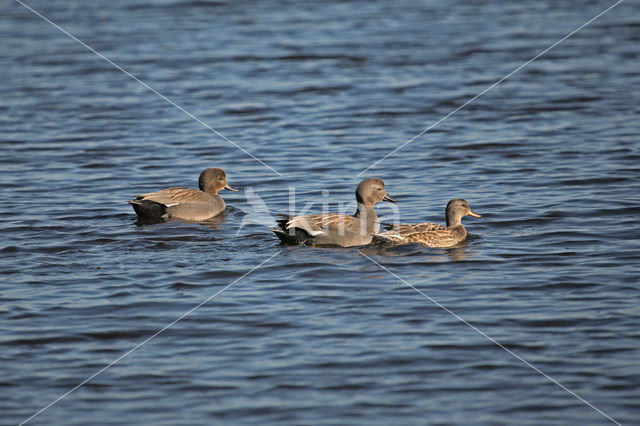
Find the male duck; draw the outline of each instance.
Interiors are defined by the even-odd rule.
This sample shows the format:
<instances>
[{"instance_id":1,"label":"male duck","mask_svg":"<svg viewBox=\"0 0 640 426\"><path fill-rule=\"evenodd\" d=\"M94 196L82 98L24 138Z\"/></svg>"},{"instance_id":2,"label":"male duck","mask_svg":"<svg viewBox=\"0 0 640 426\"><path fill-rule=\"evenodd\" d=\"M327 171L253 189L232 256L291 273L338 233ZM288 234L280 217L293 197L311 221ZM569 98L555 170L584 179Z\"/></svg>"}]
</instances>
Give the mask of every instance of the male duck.
<instances>
[{"instance_id":1,"label":"male duck","mask_svg":"<svg viewBox=\"0 0 640 426\"><path fill-rule=\"evenodd\" d=\"M357 210L353 216L339 213L329 213L295 216L277 221L278 228L272 230L283 243L294 245L304 243L311 245L329 245L346 247L370 244L373 234L379 233L380 225L374 207L377 202L384 201L398 203L388 195L383 180L376 178L368 178L361 182L356 189Z\"/></svg>"},{"instance_id":2,"label":"male duck","mask_svg":"<svg viewBox=\"0 0 640 426\"><path fill-rule=\"evenodd\" d=\"M225 172L218 168L208 168L199 175L199 190L181 187L170 187L154 192L138 195L133 200L129 201L138 216L145 219L179 219L193 221L202 221L217 215L226 209L225 201L218 195L218 191L222 189L237 191L227 183Z\"/></svg>"}]
</instances>

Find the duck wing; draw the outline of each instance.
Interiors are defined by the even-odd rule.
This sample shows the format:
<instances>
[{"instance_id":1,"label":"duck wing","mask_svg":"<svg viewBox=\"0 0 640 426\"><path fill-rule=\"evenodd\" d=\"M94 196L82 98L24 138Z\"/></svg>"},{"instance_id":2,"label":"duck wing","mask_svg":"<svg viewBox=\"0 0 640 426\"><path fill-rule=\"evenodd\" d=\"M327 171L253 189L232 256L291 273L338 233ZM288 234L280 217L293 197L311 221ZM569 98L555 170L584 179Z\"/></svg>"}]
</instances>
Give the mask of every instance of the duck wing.
<instances>
[{"instance_id":1,"label":"duck wing","mask_svg":"<svg viewBox=\"0 0 640 426\"><path fill-rule=\"evenodd\" d=\"M400 230L403 237L403 243L416 242L428 247L438 247L443 248L455 246L465 240L467 235L466 231L462 225L451 228L431 223L421 223L408 226Z\"/></svg>"},{"instance_id":2,"label":"duck wing","mask_svg":"<svg viewBox=\"0 0 640 426\"><path fill-rule=\"evenodd\" d=\"M397 232L405 236L409 236L417 234L429 233L434 232L439 232L448 229L441 225L433 223L418 223L416 224L402 224L397 227Z\"/></svg>"},{"instance_id":3,"label":"duck wing","mask_svg":"<svg viewBox=\"0 0 640 426\"><path fill-rule=\"evenodd\" d=\"M135 200L145 200L154 202L169 206L185 203L205 203L210 202L211 196L205 192L195 189L180 187L170 187L154 192L137 195Z\"/></svg>"},{"instance_id":4,"label":"duck wing","mask_svg":"<svg viewBox=\"0 0 640 426\"><path fill-rule=\"evenodd\" d=\"M293 228L298 228L303 230L311 236L317 236L323 234L330 229L339 229L342 225L346 230L359 226L360 223L358 219L351 216L339 213L327 213L325 214L317 214L296 216L288 219L284 219L278 222L282 229L287 230Z\"/></svg>"},{"instance_id":5,"label":"duck wing","mask_svg":"<svg viewBox=\"0 0 640 426\"><path fill-rule=\"evenodd\" d=\"M447 230L447 228L434 223L418 223L416 224L400 224L393 226L385 226L388 231L381 233L375 235L378 237L389 242L402 243L419 242L424 239L425 236L435 236Z\"/></svg>"}]
</instances>

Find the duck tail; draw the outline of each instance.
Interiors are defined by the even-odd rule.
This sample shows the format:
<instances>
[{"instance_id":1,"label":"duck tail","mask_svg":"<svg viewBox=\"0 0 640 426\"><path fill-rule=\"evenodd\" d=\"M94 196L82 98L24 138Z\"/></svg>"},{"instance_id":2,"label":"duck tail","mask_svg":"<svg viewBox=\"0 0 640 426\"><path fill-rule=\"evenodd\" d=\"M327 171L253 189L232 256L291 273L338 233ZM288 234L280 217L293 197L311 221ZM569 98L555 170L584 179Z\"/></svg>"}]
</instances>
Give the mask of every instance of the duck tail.
<instances>
[{"instance_id":1,"label":"duck tail","mask_svg":"<svg viewBox=\"0 0 640 426\"><path fill-rule=\"evenodd\" d=\"M389 230L393 230L395 226L393 223L383 222L381 222L380 225L385 229L389 231Z\"/></svg>"},{"instance_id":2,"label":"duck tail","mask_svg":"<svg viewBox=\"0 0 640 426\"><path fill-rule=\"evenodd\" d=\"M132 200L127 202L131 204L138 217L148 219L165 219L167 216L167 211L166 213L167 206L161 203L149 200Z\"/></svg>"},{"instance_id":3,"label":"duck tail","mask_svg":"<svg viewBox=\"0 0 640 426\"><path fill-rule=\"evenodd\" d=\"M389 231L380 233L373 234L373 238L375 242L379 243L388 244L400 244L404 240L402 236L392 231Z\"/></svg>"},{"instance_id":4,"label":"duck tail","mask_svg":"<svg viewBox=\"0 0 640 426\"><path fill-rule=\"evenodd\" d=\"M271 229L280 240L282 243L290 245L298 245L303 243L311 236L306 232L299 228L292 228L286 229L290 218L283 219L277 220L278 228Z\"/></svg>"}]
</instances>

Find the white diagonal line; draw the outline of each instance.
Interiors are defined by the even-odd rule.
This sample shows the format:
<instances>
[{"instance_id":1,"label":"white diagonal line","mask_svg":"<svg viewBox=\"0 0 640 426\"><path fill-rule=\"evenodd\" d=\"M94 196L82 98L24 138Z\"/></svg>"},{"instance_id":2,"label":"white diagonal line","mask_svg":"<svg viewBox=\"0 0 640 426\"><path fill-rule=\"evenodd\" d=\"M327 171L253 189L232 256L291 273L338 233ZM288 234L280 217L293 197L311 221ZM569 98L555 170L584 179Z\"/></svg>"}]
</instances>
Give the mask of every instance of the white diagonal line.
<instances>
[{"instance_id":1,"label":"white diagonal line","mask_svg":"<svg viewBox=\"0 0 640 426\"><path fill-rule=\"evenodd\" d=\"M543 55L575 34L624 1L622 0L618 0L617 2L602 12L565 36L550 46L491 85L437 121L424 129L418 134L405 142L371 165L356 175L360 176L401 149L439 124L489 91Z\"/></svg>"},{"instance_id":2,"label":"white diagonal line","mask_svg":"<svg viewBox=\"0 0 640 426\"><path fill-rule=\"evenodd\" d=\"M15 0L20 4L78 43L83 46L102 59L129 77L137 82L150 91L178 109L188 116L196 121L235 147L239 149L264 166L271 170L278 175L282 176L278 171L264 162L242 147L230 140L224 135L206 123L201 119L161 93L120 66L73 35L32 8L20 0Z\"/></svg>"},{"instance_id":3,"label":"white diagonal line","mask_svg":"<svg viewBox=\"0 0 640 426\"><path fill-rule=\"evenodd\" d=\"M526 365L540 374L558 386L614 423L621 426L621 424L570 389L563 385L555 379L544 372L519 355L512 351L490 336L463 318L422 291L397 275L383 265L361 251L358 250L362 255L381 268L389 273L404 284L416 291L424 297L481 335L522 362Z\"/></svg>"},{"instance_id":4,"label":"white diagonal line","mask_svg":"<svg viewBox=\"0 0 640 426\"><path fill-rule=\"evenodd\" d=\"M25 420L18 425L23 425L49 408L109 368L162 333L187 316L192 313L203 305L211 300L245 277L261 267L277 255L283 251L280 250L253 268L219 290L194 307L183 313L177 318L126 352L121 355L104 367L97 371L77 385L47 405L42 408Z\"/></svg>"}]
</instances>

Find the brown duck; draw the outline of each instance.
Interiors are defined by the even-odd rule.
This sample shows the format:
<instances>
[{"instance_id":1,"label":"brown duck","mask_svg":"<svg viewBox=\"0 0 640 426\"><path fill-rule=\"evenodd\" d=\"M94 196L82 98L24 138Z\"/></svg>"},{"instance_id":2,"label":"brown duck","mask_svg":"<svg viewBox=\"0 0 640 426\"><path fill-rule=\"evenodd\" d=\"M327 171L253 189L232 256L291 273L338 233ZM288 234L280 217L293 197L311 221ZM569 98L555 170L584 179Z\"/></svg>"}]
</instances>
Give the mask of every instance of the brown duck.
<instances>
[{"instance_id":1,"label":"brown duck","mask_svg":"<svg viewBox=\"0 0 640 426\"><path fill-rule=\"evenodd\" d=\"M388 243L399 244L418 243L428 247L437 247L442 248L454 246L464 241L467 237L467 232L461 221L464 216L468 215L479 218L481 216L470 209L467 201L462 199L451 199L447 205L446 210L446 227L433 223L401 224L391 228L389 231L382 233L376 235L376 240L381 240Z\"/></svg>"},{"instance_id":2,"label":"brown duck","mask_svg":"<svg viewBox=\"0 0 640 426\"><path fill-rule=\"evenodd\" d=\"M154 192L137 195L134 200L129 201L137 215L141 218L162 220L167 219L179 219L193 221L202 221L217 215L226 209L225 201L218 195L218 191L222 189L237 191L227 183L225 171L218 168L208 168L199 175L199 190L181 187L170 187Z\"/></svg>"},{"instance_id":3,"label":"brown duck","mask_svg":"<svg viewBox=\"0 0 640 426\"><path fill-rule=\"evenodd\" d=\"M339 213L329 213L295 216L277 221L278 228L272 230L284 244L293 244L326 245L347 247L367 244L371 242L373 235L379 232L380 226L374 207L377 202L386 201L394 203L398 202L387 194L384 183L380 178L368 178L361 182L356 189L357 210L353 216Z\"/></svg>"}]
</instances>

